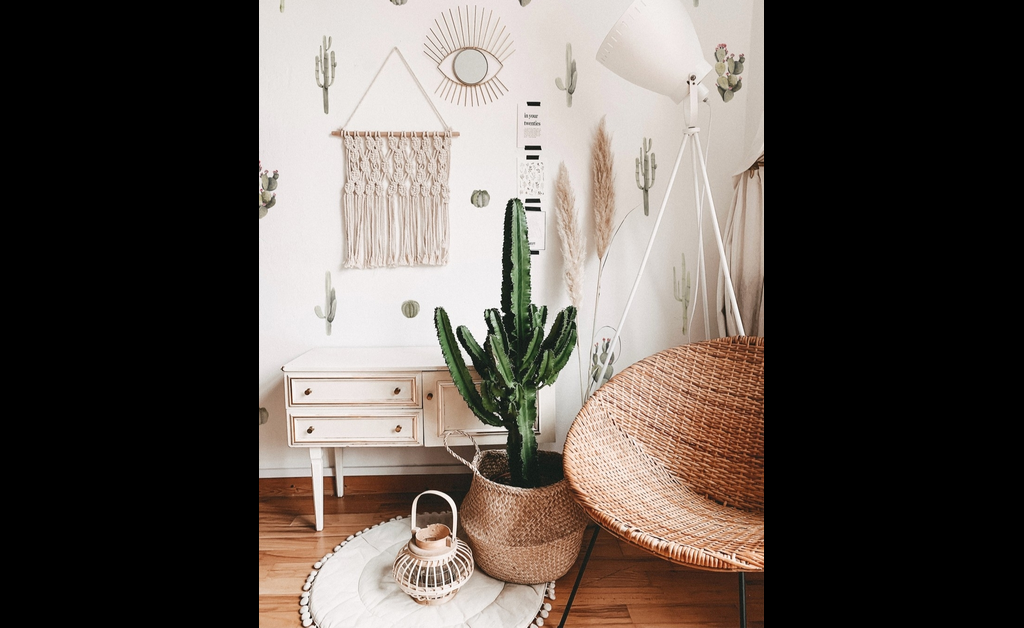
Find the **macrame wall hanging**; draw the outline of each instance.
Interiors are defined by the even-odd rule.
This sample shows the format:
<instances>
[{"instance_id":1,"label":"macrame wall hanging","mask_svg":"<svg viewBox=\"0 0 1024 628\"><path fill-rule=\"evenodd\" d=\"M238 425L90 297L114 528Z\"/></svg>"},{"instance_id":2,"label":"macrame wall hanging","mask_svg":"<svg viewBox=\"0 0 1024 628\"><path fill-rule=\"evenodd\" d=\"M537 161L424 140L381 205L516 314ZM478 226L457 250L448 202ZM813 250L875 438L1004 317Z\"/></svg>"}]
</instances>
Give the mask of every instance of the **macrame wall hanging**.
<instances>
[{"instance_id":1,"label":"macrame wall hanging","mask_svg":"<svg viewBox=\"0 0 1024 628\"><path fill-rule=\"evenodd\" d=\"M381 68L385 66L392 53L397 53L423 95L444 127L444 131L354 131L347 128L352 115L341 130L331 133L342 137L345 153L343 207L345 267L356 269L422 265L446 265L449 257L449 170L452 138L459 135L446 124L399 50L394 47Z\"/></svg>"}]
</instances>

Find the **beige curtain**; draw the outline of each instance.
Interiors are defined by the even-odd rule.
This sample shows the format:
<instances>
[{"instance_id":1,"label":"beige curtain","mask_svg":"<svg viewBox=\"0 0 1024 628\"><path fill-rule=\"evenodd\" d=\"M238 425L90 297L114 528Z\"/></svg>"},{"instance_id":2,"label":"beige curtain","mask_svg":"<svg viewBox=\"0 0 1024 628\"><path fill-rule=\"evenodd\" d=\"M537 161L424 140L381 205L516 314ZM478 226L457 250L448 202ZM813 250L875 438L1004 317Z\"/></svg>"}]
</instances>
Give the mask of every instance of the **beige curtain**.
<instances>
[{"instance_id":1,"label":"beige curtain","mask_svg":"<svg viewBox=\"0 0 1024 628\"><path fill-rule=\"evenodd\" d=\"M742 323L747 336L764 336L764 167L762 154L760 160L747 171L736 175L734 188L735 194L723 235L724 246ZM718 284L718 324L723 336L737 335L736 314L726 294L724 272L720 268Z\"/></svg>"}]
</instances>

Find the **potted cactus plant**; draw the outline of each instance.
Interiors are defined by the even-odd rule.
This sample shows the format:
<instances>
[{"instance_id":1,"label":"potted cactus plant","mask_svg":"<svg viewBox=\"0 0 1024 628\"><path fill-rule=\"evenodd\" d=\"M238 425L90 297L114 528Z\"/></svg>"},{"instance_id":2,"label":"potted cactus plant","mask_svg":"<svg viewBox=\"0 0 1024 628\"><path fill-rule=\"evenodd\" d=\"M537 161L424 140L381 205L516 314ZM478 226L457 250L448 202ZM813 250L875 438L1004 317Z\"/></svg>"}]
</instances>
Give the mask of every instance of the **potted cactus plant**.
<instances>
[{"instance_id":1,"label":"potted cactus plant","mask_svg":"<svg viewBox=\"0 0 1024 628\"><path fill-rule=\"evenodd\" d=\"M475 472L471 487L464 501L460 521L480 567L491 576L509 582L536 584L556 580L567 572L577 557L587 518L575 501L563 476L561 453L538 450L534 429L537 416L537 397L539 389L552 385L572 354L577 339L576 307L568 306L557 314L546 336L547 307L531 303L531 259L525 212L520 199L510 199L506 207L504 226L503 271L500 308L488 308L484 313L488 334L481 345L463 324L454 330L444 307L435 308L435 325L440 346L454 384L471 410L484 424L506 428L508 434L506 450L478 451L472 464L460 459ZM460 343L476 371L479 384L475 383L460 349Z\"/></svg>"},{"instance_id":2,"label":"potted cactus plant","mask_svg":"<svg viewBox=\"0 0 1024 628\"><path fill-rule=\"evenodd\" d=\"M508 429L507 449L511 485L522 488L534 488L541 483L537 444L534 432L537 414L537 394L541 388L554 384L559 373L567 363L575 346L577 333L575 307L570 305L558 313L546 338L544 332L548 307L531 304L531 260L524 207L519 199L511 199L506 206L501 307L485 309L484 316L488 331L485 341L479 344L464 324L454 332L444 307L435 308L435 325L441 349L455 385L473 413L485 424ZM478 385L474 383L456 341L463 346L482 382Z\"/></svg>"}]
</instances>

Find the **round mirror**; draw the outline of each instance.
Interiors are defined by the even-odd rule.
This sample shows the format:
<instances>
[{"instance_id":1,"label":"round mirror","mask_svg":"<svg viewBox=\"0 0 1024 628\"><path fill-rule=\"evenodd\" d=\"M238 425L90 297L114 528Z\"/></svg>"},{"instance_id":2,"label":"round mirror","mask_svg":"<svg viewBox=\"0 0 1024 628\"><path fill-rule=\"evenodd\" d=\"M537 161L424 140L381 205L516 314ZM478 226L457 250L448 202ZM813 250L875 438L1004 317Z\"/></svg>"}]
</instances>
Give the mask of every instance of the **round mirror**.
<instances>
[{"instance_id":1,"label":"round mirror","mask_svg":"<svg viewBox=\"0 0 1024 628\"><path fill-rule=\"evenodd\" d=\"M484 55L479 50L468 48L462 51L455 57L453 68L456 77L465 84L477 84L487 75L487 61Z\"/></svg>"}]
</instances>

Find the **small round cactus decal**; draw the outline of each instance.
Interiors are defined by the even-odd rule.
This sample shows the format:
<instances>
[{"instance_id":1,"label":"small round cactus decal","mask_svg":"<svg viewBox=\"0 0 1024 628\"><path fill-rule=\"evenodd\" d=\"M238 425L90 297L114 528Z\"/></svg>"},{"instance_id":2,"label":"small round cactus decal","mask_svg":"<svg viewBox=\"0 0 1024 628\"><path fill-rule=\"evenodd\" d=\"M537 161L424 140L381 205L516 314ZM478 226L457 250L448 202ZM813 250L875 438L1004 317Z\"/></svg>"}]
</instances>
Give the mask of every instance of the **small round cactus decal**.
<instances>
[{"instance_id":1,"label":"small round cactus decal","mask_svg":"<svg viewBox=\"0 0 1024 628\"><path fill-rule=\"evenodd\" d=\"M471 197L471 202L474 206L479 207L484 207L488 205L490 200L490 194L485 190L475 190Z\"/></svg>"},{"instance_id":2,"label":"small round cactus decal","mask_svg":"<svg viewBox=\"0 0 1024 628\"><path fill-rule=\"evenodd\" d=\"M403 302L401 307L403 315L408 318L412 318L416 316L419 312L420 306L418 302L414 300L408 300Z\"/></svg>"}]
</instances>

